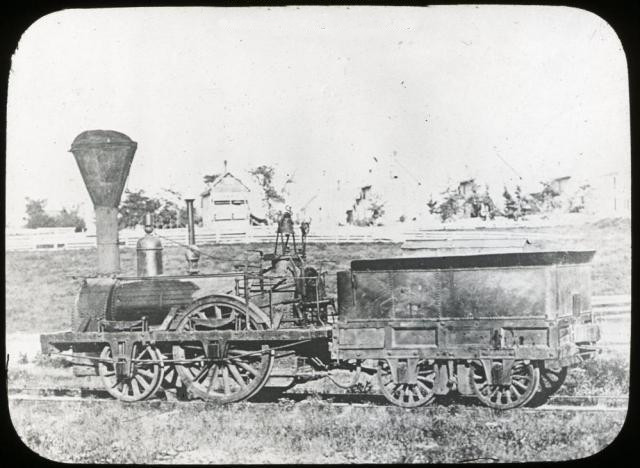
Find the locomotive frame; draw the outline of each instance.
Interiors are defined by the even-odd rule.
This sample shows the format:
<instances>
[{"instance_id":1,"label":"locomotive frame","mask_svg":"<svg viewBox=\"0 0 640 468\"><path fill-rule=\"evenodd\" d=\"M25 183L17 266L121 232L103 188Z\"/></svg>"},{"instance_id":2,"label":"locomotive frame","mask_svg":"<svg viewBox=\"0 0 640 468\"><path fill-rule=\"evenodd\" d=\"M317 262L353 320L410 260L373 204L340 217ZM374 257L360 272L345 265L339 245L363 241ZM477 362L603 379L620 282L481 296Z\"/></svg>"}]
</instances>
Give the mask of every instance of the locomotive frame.
<instances>
[{"instance_id":1,"label":"locomotive frame","mask_svg":"<svg viewBox=\"0 0 640 468\"><path fill-rule=\"evenodd\" d=\"M231 403L256 396L274 374L300 380L330 377L340 369L377 375L381 392L392 403L406 408L432 403L436 397L454 392L479 399L486 406L502 409L542 403L563 384L568 367L595 355L600 334L590 310L590 263L595 251L526 252L415 258L353 260L350 270L337 273L337 302L326 294L326 273L308 264L306 256L307 223L301 224L299 246L289 212L279 221L273 254L249 250L240 271L200 275L196 264L203 253L196 247L192 199L187 201L188 216L187 275L162 275L161 243L153 233L150 216L145 217L147 235L138 242L138 276L119 276L116 208L137 144L121 133L109 131L89 131L78 136L71 147L97 210L99 276L85 279L76 300L72 331L41 335L42 352L89 360L110 394L123 401L139 401L153 396L161 387L186 389L187 395L219 403ZM273 373L274 364L295 357L295 367L284 373ZM258 253L258 262L249 262L250 255Z\"/></svg>"}]
</instances>

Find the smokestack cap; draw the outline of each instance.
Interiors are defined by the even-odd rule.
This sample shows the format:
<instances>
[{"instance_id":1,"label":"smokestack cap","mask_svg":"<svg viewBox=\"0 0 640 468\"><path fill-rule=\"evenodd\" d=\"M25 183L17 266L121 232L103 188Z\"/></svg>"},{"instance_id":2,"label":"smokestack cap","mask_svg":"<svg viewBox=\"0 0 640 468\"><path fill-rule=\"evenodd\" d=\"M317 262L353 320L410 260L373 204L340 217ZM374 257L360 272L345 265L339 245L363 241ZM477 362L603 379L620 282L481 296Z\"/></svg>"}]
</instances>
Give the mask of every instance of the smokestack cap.
<instances>
[{"instance_id":1,"label":"smokestack cap","mask_svg":"<svg viewBox=\"0 0 640 468\"><path fill-rule=\"evenodd\" d=\"M91 130L80 133L74 140L70 150L73 154L79 167L84 181L95 207L99 206L114 208L118 206L121 196L137 146L137 142L132 141L126 134L110 130Z\"/></svg>"},{"instance_id":2,"label":"smokestack cap","mask_svg":"<svg viewBox=\"0 0 640 468\"><path fill-rule=\"evenodd\" d=\"M138 146L126 135L117 131L107 130L90 130L83 132L76 137L72 143L70 151L72 152L77 149L85 148L93 146L103 147L105 145L115 145Z\"/></svg>"}]
</instances>

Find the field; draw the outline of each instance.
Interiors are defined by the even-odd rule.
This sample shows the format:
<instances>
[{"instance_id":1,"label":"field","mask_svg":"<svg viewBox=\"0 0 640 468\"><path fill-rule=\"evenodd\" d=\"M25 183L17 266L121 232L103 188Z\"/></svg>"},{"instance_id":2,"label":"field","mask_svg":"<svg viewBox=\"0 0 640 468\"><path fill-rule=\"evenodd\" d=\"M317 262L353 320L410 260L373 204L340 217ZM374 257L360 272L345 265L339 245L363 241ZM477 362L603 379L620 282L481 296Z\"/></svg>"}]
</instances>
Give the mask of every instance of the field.
<instances>
[{"instance_id":1,"label":"field","mask_svg":"<svg viewBox=\"0 0 640 468\"><path fill-rule=\"evenodd\" d=\"M386 406L338 406L314 395L297 404L285 396L274 404L244 403L222 408L199 403L163 406L160 402L129 406L115 401L102 404L10 402L11 419L22 440L37 453L58 461L108 463L275 463L426 462L567 460L584 457L602 450L616 437L625 420L625 411L606 413L581 412L517 411L499 413L475 406L444 404L412 411ZM6 252L6 334L47 332L70 329L70 311L79 287L79 277L94 274L95 251ZM558 236L559 242L547 241L541 247L572 249L592 246L598 250L593 262L593 295L631 293L631 244L629 220L606 220L585 225L536 230ZM606 353L573 369L559 395L628 394L629 379L629 351L624 349ZM330 293L335 293L334 272L348 267L351 259L401 256L400 245L321 244L308 246L308 258L323 263L328 273ZM55 360L12 355L8 371L10 386L67 385L80 380ZM203 246L201 271L228 271L243 262L245 249L260 248L268 252L272 245ZM183 249L165 245L164 264L166 273L184 273L186 265ZM122 249L122 265L124 274L135 274L135 250ZM310 390L336 390L324 380Z\"/></svg>"},{"instance_id":2,"label":"field","mask_svg":"<svg viewBox=\"0 0 640 468\"><path fill-rule=\"evenodd\" d=\"M364 407L336 406L327 401L312 398L295 404L285 401L274 405L240 404L223 408L194 403L175 409L152 408L147 405L127 405L114 402L98 405L61 403L12 402L10 407L12 419L23 441L36 452L51 459L75 463L329 463L401 463L483 461L565 460L579 458L598 452L615 438L624 421L624 413L552 412L528 413L517 411L498 413L482 408L436 407L410 411L395 407L377 406Z\"/></svg>"}]
</instances>

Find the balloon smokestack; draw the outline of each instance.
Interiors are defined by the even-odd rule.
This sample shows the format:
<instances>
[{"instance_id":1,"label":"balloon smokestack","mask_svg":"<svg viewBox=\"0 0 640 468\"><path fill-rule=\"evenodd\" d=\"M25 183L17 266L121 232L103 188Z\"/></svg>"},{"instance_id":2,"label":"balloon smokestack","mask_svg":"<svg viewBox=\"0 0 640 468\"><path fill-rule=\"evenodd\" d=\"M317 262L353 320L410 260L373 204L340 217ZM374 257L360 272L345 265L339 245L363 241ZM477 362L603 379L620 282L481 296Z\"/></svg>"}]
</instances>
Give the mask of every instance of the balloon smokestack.
<instances>
[{"instance_id":1,"label":"balloon smokestack","mask_svg":"<svg viewBox=\"0 0 640 468\"><path fill-rule=\"evenodd\" d=\"M98 273L102 275L111 275L119 272L120 266L117 213L122 193L137 146L127 135L112 130L90 130L82 133L74 139L70 151L74 156L94 206L96 221L97 251L98 257Z\"/></svg>"}]
</instances>

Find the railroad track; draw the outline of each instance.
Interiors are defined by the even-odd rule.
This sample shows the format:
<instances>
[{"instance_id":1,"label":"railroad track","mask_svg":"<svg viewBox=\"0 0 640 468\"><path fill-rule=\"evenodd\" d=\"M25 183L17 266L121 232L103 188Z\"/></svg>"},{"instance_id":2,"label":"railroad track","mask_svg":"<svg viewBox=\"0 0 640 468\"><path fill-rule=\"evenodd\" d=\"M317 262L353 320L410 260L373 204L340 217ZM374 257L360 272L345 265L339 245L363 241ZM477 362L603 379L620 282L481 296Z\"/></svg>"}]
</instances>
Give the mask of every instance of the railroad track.
<instances>
[{"instance_id":1,"label":"railroad track","mask_svg":"<svg viewBox=\"0 0 640 468\"><path fill-rule=\"evenodd\" d=\"M382 395L357 393L328 393L318 394L302 392L272 394L266 392L243 404L254 405L275 405L290 402L297 403L306 401L310 398L329 402L334 406L377 407L385 407L392 406ZM94 403L119 404L118 400L113 399L106 390L93 388L72 387L64 388L49 388L32 387L28 388L9 388L9 400L21 401L74 402L83 403ZM547 404L534 408L521 408L517 411L531 412L552 411L565 411L618 412L627 410L628 395L599 395L565 396L551 396L550 401L565 404ZM135 405L150 407L174 407L184 405L212 406L208 402L197 400L183 400L165 396L135 403ZM417 410L452 406L489 409L477 404L471 399L461 399L462 403L453 403L447 402L419 408Z\"/></svg>"}]
</instances>

